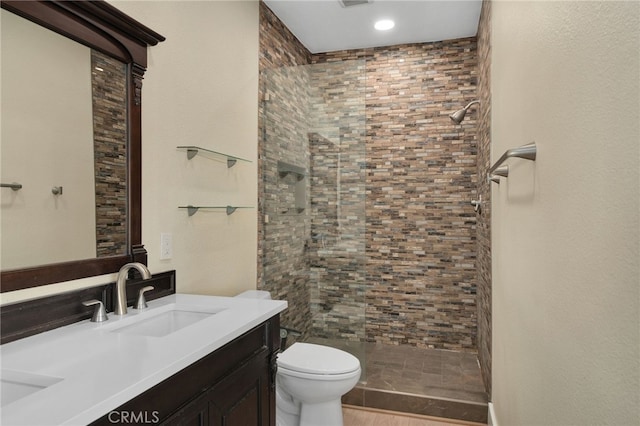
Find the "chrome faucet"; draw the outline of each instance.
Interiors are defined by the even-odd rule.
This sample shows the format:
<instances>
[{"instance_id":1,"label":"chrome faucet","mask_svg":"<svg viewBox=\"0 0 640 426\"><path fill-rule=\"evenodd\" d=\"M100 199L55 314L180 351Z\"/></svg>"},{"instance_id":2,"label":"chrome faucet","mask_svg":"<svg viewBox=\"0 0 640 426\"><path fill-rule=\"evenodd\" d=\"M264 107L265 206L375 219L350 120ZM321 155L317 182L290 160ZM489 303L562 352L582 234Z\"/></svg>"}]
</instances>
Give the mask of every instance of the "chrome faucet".
<instances>
[{"instance_id":1,"label":"chrome faucet","mask_svg":"<svg viewBox=\"0 0 640 426\"><path fill-rule=\"evenodd\" d=\"M127 311L126 281L128 276L129 270L133 268L139 271L139 272L144 280L151 278L151 274L145 265L137 262L125 264L119 271L116 284L115 293L115 300L114 315L125 315Z\"/></svg>"}]
</instances>

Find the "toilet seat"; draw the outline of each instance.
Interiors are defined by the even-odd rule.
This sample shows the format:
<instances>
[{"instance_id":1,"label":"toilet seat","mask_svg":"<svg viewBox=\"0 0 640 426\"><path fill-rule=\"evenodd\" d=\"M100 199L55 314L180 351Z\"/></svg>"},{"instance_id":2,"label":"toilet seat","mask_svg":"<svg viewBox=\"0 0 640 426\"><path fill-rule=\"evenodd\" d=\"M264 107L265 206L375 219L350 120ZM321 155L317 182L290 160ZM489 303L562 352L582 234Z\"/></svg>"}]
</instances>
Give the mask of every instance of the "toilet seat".
<instances>
[{"instance_id":1,"label":"toilet seat","mask_svg":"<svg viewBox=\"0 0 640 426\"><path fill-rule=\"evenodd\" d=\"M290 347L279 355L277 361L278 367L283 373L298 377L311 378L321 376L332 376L336 380L340 378L335 376L348 376L360 370L360 362L356 357L344 351L334 348L321 345L306 343L300 343L296 342Z\"/></svg>"},{"instance_id":2,"label":"toilet seat","mask_svg":"<svg viewBox=\"0 0 640 426\"><path fill-rule=\"evenodd\" d=\"M319 382L338 381L351 379L352 377L357 376L359 377L361 373L360 367L353 371L347 373L333 374L322 374L306 373L288 369L278 366L277 373L285 376L289 376L302 379L306 379L312 381Z\"/></svg>"}]
</instances>

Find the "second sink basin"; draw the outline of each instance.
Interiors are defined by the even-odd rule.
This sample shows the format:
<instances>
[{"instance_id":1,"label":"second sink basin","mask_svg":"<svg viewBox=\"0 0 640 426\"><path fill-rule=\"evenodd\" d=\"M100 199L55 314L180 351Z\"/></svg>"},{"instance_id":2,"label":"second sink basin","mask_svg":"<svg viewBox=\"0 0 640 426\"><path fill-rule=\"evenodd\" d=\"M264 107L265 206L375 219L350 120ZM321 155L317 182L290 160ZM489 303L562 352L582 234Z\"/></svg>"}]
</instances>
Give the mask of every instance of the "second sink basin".
<instances>
[{"instance_id":1,"label":"second sink basin","mask_svg":"<svg viewBox=\"0 0 640 426\"><path fill-rule=\"evenodd\" d=\"M225 309L214 310L208 309L204 310L175 307L175 305L172 309L161 312L146 318L141 318L135 321L130 322L126 325L111 330L112 332L154 337L163 337L207 318Z\"/></svg>"},{"instance_id":2,"label":"second sink basin","mask_svg":"<svg viewBox=\"0 0 640 426\"><path fill-rule=\"evenodd\" d=\"M41 375L24 372L8 370L2 370L0 373L0 406L4 406L23 398L48 387L61 381L62 378Z\"/></svg>"}]
</instances>

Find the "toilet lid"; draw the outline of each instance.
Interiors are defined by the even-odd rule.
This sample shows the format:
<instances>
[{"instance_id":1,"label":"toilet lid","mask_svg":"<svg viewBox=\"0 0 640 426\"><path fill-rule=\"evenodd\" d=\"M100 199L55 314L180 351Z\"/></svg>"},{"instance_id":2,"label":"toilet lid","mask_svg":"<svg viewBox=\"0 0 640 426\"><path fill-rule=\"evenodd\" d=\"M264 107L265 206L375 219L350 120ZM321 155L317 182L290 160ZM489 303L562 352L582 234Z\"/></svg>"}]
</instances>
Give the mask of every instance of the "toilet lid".
<instances>
[{"instance_id":1,"label":"toilet lid","mask_svg":"<svg viewBox=\"0 0 640 426\"><path fill-rule=\"evenodd\" d=\"M328 375L333 374L342 374L355 371L360 367L360 362L356 357L344 351L335 348L314 344L296 342L283 352L278 355L278 366L284 368L295 371L314 374Z\"/></svg>"}]
</instances>

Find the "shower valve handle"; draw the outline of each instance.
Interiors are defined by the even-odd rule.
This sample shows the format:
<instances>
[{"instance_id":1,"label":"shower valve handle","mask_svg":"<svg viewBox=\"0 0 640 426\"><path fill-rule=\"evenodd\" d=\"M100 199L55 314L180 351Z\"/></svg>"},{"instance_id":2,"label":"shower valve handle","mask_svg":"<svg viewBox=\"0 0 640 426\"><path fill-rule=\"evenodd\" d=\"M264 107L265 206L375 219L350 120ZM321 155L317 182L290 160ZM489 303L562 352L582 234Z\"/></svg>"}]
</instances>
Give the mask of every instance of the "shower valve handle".
<instances>
[{"instance_id":1,"label":"shower valve handle","mask_svg":"<svg viewBox=\"0 0 640 426\"><path fill-rule=\"evenodd\" d=\"M471 204L474 208L475 213L476 212L480 212L481 210L482 201L482 197L480 194L479 199L480 200L471 200Z\"/></svg>"}]
</instances>

